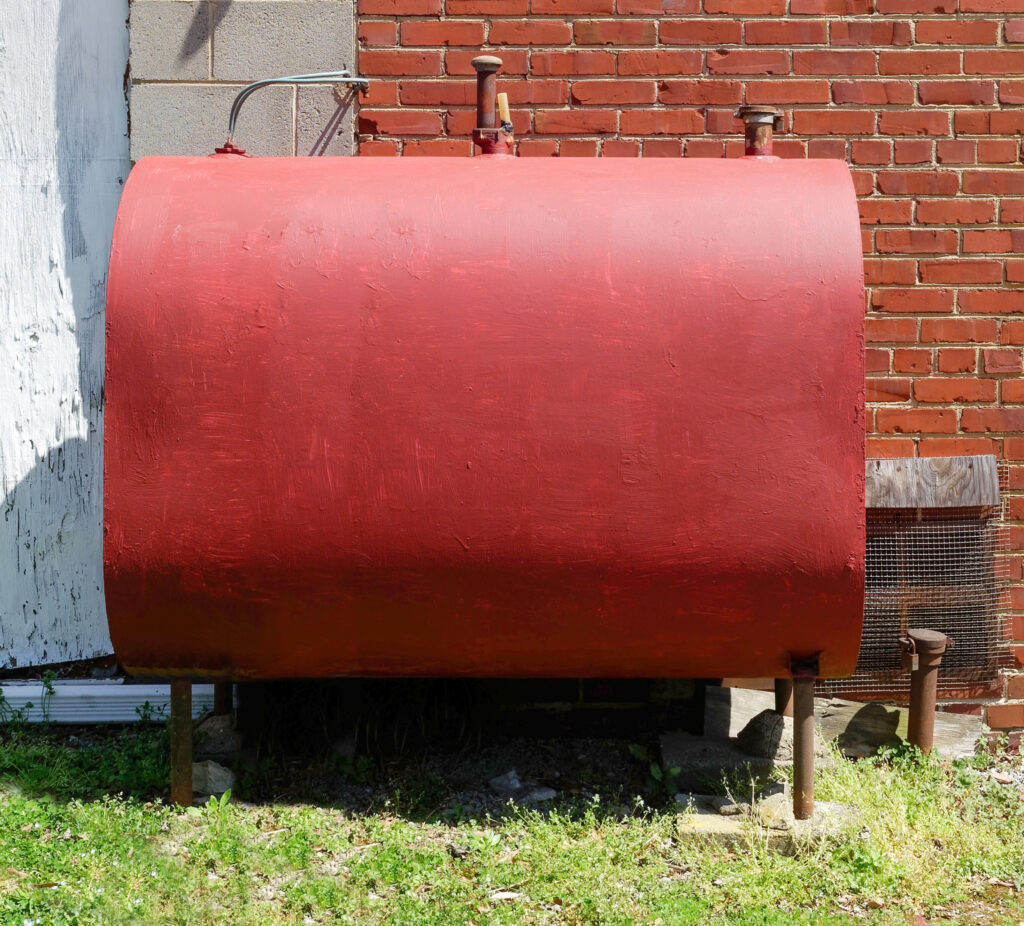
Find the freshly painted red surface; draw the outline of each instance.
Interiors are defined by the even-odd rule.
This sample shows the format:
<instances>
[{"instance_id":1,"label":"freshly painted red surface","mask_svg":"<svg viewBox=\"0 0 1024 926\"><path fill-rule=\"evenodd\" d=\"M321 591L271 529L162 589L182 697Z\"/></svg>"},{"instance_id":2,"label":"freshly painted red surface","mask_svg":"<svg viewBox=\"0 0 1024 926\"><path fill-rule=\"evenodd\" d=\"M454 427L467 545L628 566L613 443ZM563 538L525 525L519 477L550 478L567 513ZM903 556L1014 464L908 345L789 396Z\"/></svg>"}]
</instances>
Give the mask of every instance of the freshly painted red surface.
<instances>
[{"instance_id":1,"label":"freshly painted red surface","mask_svg":"<svg viewBox=\"0 0 1024 926\"><path fill-rule=\"evenodd\" d=\"M844 675L854 668L861 629L864 541L863 287L858 216L849 171L841 162L772 160L256 159L224 157L143 159L128 178L115 229L109 276L105 445L105 580L110 630L120 662L132 669L258 677L358 675L567 676L776 676L786 674L787 653L821 653L822 676Z\"/></svg>"}]
</instances>

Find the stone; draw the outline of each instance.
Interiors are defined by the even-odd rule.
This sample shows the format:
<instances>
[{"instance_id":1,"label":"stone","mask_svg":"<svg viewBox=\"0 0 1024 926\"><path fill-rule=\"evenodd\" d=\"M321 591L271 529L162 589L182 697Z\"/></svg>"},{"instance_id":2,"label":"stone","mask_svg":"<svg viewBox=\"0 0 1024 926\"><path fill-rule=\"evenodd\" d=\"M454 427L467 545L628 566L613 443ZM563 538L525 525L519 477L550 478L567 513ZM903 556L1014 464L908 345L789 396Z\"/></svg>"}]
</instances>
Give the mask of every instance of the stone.
<instances>
[{"instance_id":1,"label":"stone","mask_svg":"<svg viewBox=\"0 0 1024 926\"><path fill-rule=\"evenodd\" d=\"M555 799L558 795L558 792L551 788L547 787L537 787L529 791L523 800L526 803L540 803Z\"/></svg>"},{"instance_id":2,"label":"stone","mask_svg":"<svg viewBox=\"0 0 1024 926\"><path fill-rule=\"evenodd\" d=\"M496 793L506 795L512 795L521 790L522 784L515 769L512 769L502 775L493 778L489 780L489 785Z\"/></svg>"},{"instance_id":3,"label":"stone","mask_svg":"<svg viewBox=\"0 0 1024 926\"><path fill-rule=\"evenodd\" d=\"M792 759L792 726L787 737L783 735L787 732L784 717L772 709L764 709L752 717L736 736L736 744L743 751L755 757Z\"/></svg>"},{"instance_id":4,"label":"stone","mask_svg":"<svg viewBox=\"0 0 1024 926\"><path fill-rule=\"evenodd\" d=\"M209 4L203 0L136 0L129 6L130 22L129 26L131 75L133 80L207 80L210 75L210 51Z\"/></svg>"},{"instance_id":5,"label":"stone","mask_svg":"<svg viewBox=\"0 0 1024 926\"><path fill-rule=\"evenodd\" d=\"M196 795L220 795L234 787L235 781L235 775L231 770L212 760L193 763L193 790Z\"/></svg>"},{"instance_id":6,"label":"stone","mask_svg":"<svg viewBox=\"0 0 1024 926\"><path fill-rule=\"evenodd\" d=\"M225 765L232 765L238 756L241 746L242 735L235 729L230 715L215 715L209 714L199 720L195 727L195 759L200 760L210 759Z\"/></svg>"}]
</instances>

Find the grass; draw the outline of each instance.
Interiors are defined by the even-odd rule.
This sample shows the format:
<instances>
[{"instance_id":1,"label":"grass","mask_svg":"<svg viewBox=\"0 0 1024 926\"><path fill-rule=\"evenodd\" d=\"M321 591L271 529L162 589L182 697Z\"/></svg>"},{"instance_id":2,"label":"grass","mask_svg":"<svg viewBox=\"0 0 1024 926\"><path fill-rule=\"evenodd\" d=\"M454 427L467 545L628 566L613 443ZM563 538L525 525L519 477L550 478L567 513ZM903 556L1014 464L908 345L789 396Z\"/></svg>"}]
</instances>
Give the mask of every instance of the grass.
<instances>
[{"instance_id":1,"label":"grass","mask_svg":"<svg viewBox=\"0 0 1024 926\"><path fill-rule=\"evenodd\" d=\"M266 799L259 803L212 799L204 808L170 808L159 799L166 779L167 743L161 726L141 725L89 735L92 743L71 743L66 732L14 723L0 729L0 924L290 924L323 923L398 924L699 924L747 926L805 923L950 923L1019 924L1024 912L1024 796L1016 785L999 785L988 773L993 766L1020 768L1020 759L986 757L955 763L941 762L904 750L818 772L818 797L855 804L863 815L843 837L784 857L766 849L765 834L752 825L744 845L730 849L683 841L676 809L620 794L579 796L542 812L512 807L494 815L440 814L445 779L412 763L379 780L369 808Z\"/></svg>"}]
</instances>

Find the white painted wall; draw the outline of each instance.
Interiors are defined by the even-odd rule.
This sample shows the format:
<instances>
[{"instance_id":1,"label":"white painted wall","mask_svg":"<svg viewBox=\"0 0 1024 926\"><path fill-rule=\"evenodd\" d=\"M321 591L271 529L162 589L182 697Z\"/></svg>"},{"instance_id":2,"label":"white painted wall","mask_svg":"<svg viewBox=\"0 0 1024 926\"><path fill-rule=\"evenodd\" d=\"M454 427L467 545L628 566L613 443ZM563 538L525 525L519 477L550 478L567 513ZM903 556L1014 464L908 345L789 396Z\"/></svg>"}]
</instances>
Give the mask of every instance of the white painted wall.
<instances>
[{"instance_id":1,"label":"white painted wall","mask_svg":"<svg viewBox=\"0 0 1024 926\"><path fill-rule=\"evenodd\" d=\"M110 652L102 590L102 410L105 278L110 236L121 187L129 169L126 106L123 87L128 51L128 0L3 0L0 4L0 497L0 668L85 658Z\"/></svg>"}]
</instances>

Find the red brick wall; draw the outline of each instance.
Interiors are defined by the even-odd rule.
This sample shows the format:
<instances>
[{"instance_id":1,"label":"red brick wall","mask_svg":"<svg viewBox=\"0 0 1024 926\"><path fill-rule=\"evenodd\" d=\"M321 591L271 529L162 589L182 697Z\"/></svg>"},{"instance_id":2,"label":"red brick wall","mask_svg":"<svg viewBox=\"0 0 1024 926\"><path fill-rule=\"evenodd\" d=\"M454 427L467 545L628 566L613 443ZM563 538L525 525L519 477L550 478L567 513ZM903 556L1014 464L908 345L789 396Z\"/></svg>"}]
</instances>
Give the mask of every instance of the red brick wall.
<instances>
[{"instance_id":1,"label":"red brick wall","mask_svg":"<svg viewBox=\"0 0 1024 926\"><path fill-rule=\"evenodd\" d=\"M995 453L1011 464L1010 490L1024 493L1024 179L1018 134L1024 132L1024 0L359 0L360 72L373 80L359 117L360 155L470 155L475 114L471 58L485 48L505 59L498 86L510 96L520 156L715 157L742 155L741 127L732 114L740 102L780 105L786 112L786 131L775 142L779 156L842 158L851 164L861 204L867 285L869 457ZM998 728L1024 727L1024 682L1011 679L1008 702L988 707L988 720ZM1018 655L1024 662L1024 586L1013 595L1018 615L1011 623ZM1019 548L1024 549L1024 495L1010 502Z\"/></svg>"}]
</instances>

